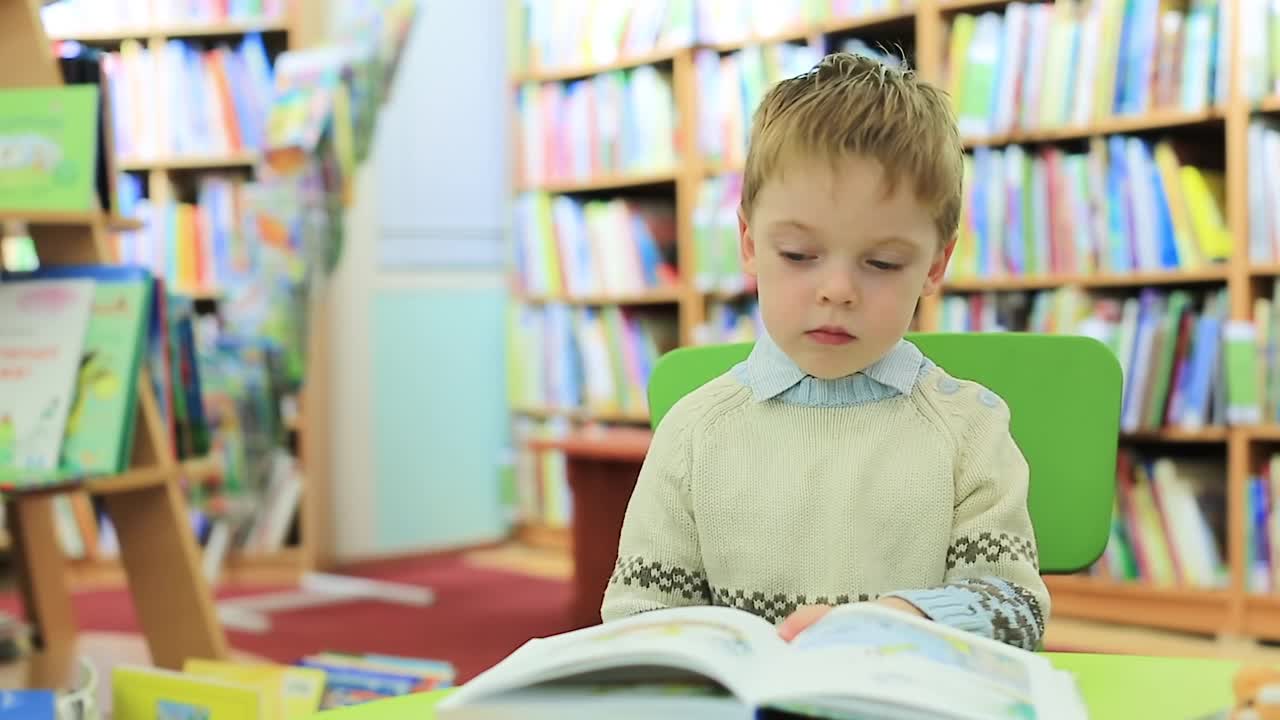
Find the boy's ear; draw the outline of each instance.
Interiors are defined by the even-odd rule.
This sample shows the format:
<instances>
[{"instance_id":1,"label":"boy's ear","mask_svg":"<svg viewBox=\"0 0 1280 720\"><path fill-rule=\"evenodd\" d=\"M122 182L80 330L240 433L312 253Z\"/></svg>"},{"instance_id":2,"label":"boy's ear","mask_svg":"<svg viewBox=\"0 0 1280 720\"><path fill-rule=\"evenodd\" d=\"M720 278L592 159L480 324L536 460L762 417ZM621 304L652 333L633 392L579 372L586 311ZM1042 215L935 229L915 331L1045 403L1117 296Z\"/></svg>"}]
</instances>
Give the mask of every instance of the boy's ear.
<instances>
[{"instance_id":1,"label":"boy's ear","mask_svg":"<svg viewBox=\"0 0 1280 720\"><path fill-rule=\"evenodd\" d=\"M935 294L940 290L944 281L948 265L954 251L957 238L953 236L944 246L937 251L930 266L926 280L921 294L926 296Z\"/></svg>"},{"instance_id":2,"label":"boy's ear","mask_svg":"<svg viewBox=\"0 0 1280 720\"><path fill-rule=\"evenodd\" d=\"M754 276L756 272L756 250L754 240L743 210L740 205L737 212L740 243L740 252L743 269L746 273Z\"/></svg>"}]
</instances>

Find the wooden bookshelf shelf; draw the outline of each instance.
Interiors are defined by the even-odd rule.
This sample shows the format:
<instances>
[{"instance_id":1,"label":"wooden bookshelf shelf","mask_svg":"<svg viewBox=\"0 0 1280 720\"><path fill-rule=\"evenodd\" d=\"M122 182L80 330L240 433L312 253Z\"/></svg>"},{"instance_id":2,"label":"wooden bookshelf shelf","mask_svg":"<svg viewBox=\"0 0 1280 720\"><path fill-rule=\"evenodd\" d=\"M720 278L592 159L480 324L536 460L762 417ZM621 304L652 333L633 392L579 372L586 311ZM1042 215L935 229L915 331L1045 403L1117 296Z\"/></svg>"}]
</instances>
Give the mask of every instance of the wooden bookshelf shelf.
<instances>
[{"instance_id":1,"label":"wooden bookshelf shelf","mask_svg":"<svg viewBox=\"0 0 1280 720\"><path fill-rule=\"evenodd\" d=\"M614 61L597 65L575 66L557 69L537 69L514 75L511 83L518 85L527 83L552 82L583 78L607 72L649 65L671 63L679 49L664 49L656 51L618 59Z\"/></svg>"},{"instance_id":2,"label":"wooden bookshelf shelf","mask_svg":"<svg viewBox=\"0 0 1280 720\"><path fill-rule=\"evenodd\" d=\"M908 10L893 10L870 13L853 17L832 19L824 23L818 31L824 34L838 34L850 32L887 29L896 27L913 28L916 12L913 8Z\"/></svg>"},{"instance_id":3,"label":"wooden bookshelf shelf","mask_svg":"<svg viewBox=\"0 0 1280 720\"><path fill-rule=\"evenodd\" d=\"M13 211L0 209L0 223L11 221L31 225L54 226L62 225L69 226L81 226L91 224L99 220L105 220L107 229L114 232L137 230L143 228L143 223L135 219L116 216L107 216L99 211L42 211L38 212L26 211Z\"/></svg>"},{"instance_id":4,"label":"wooden bookshelf shelf","mask_svg":"<svg viewBox=\"0 0 1280 720\"><path fill-rule=\"evenodd\" d=\"M531 441L529 447L534 450L549 451L561 451L579 458L599 460L638 462L643 461L652 440L652 432L646 428L599 428L578 430L560 438L538 438Z\"/></svg>"},{"instance_id":5,"label":"wooden bookshelf shelf","mask_svg":"<svg viewBox=\"0 0 1280 720\"><path fill-rule=\"evenodd\" d=\"M210 23L190 23L142 28L120 28L91 32L50 35L51 39L74 41L88 44L103 43L118 43L128 39L226 37L255 33L278 33L287 32L289 28L287 21L279 19L263 18L263 19L244 20Z\"/></svg>"},{"instance_id":6,"label":"wooden bookshelf shelf","mask_svg":"<svg viewBox=\"0 0 1280 720\"><path fill-rule=\"evenodd\" d=\"M1280 596L1275 595L1247 594L1244 600L1242 623L1242 630L1244 634L1253 637L1270 640L1280 640Z\"/></svg>"},{"instance_id":7,"label":"wooden bookshelf shelf","mask_svg":"<svg viewBox=\"0 0 1280 720\"><path fill-rule=\"evenodd\" d=\"M1225 120L1225 114L1217 108L1199 112L1167 111L1156 111L1133 117L1118 117L1101 120L1091 125L1079 127L1067 127L1019 132L989 137L970 137L964 139L964 145L968 148L983 146L994 146L1072 141L1110 135L1180 129L1220 124Z\"/></svg>"},{"instance_id":8,"label":"wooden bookshelf shelf","mask_svg":"<svg viewBox=\"0 0 1280 720\"><path fill-rule=\"evenodd\" d=\"M584 180L554 180L525 183L523 190L558 194L587 193L615 190L624 190L642 187L664 185L674 185L678 174L675 170L662 172L642 173L626 173L602 176Z\"/></svg>"},{"instance_id":9,"label":"wooden bookshelf shelf","mask_svg":"<svg viewBox=\"0 0 1280 720\"><path fill-rule=\"evenodd\" d=\"M1236 429L1244 434L1250 441L1273 442L1280 441L1280 424L1265 424L1267 425L1243 426L1238 426Z\"/></svg>"},{"instance_id":10,"label":"wooden bookshelf shelf","mask_svg":"<svg viewBox=\"0 0 1280 720\"><path fill-rule=\"evenodd\" d=\"M519 526L516 530L515 534L517 541L529 547L569 553L572 548L572 533L570 528L539 523L527 523Z\"/></svg>"},{"instance_id":11,"label":"wooden bookshelf shelf","mask_svg":"<svg viewBox=\"0 0 1280 720\"><path fill-rule=\"evenodd\" d=\"M1117 288L1162 285L1200 284L1226 282L1229 273L1225 266L1211 266L1192 270L1166 271L1148 271L1120 274L1101 273L1097 274L1052 274L948 280L944 288L949 292L980 292L1049 289L1067 286L1076 286L1090 288Z\"/></svg>"},{"instance_id":12,"label":"wooden bookshelf shelf","mask_svg":"<svg viewBox=\"0 0 1280 720\"><path fill-rule=\"evenodd\" d=\"M1156 430L1123 433L1121 439L1126 441L1137 442L1204 444L1225 443L1229 437L1229 428L1221 426L1217 426L1194 430L1189 430L1178 428L1163 428Z\"/></svg>"},{"instance_id":13,"label":"wooden bookshelf shelf","mask_svg":"<svg viewBox=\"0 0 1280 720\"><path fill-rule=\"evenodd\" d=\"M939 0L938 5L939 9L943 12L971 12L989 10L999 10L1008 5L1011 0Z\"/></svg>"},{"instance_id":14,"label":"wooden bookshelf shelf","mask_svg":"<svg viewBox=\"0 0 1280 720\"><path fill-rule=\"evenodd\" d=\"M610 294L575 296L571 297L539 294L519 295L520 301L531 304L545 304L556 303L586 306L606 306L610 305L629 306L657 305L678 303L683 293L682 287L662 288L630 294Z\"/></svg>"},{"instance_id":15,"label":"wooden bookshelf shelf","mask_svg":"<svg viewBox=\"0 0 1280 720\"><path fill-rule=\"evenodd\" d=\"M592 410L580 408L532 407L520 407L511 409L516 414L532 418L547 419L564 417L580 421L590 421L611 423L648 424L650 419L647 412L607 411Z\"/></svg>"},{"instance_id":16,"label":"wooden bookshelf shelf","mask_svg":"<svg viewBox=\"0 0 1280 720\"><path fill-rule=\"evenodd\" d=\"M1280 95L1273 95L1260 101L1257 108L1261 112L1280 112Z\"/></svg>"},{"instance_id":17,"label":"wooden bookshelf shelf","mask_svg":"<svg viewBox=\"0 0 1280 720\"><path fill-rule=\"evenodd\" d=\"M1280 264L1261 264L1259 265L1251 265L1249 268L1249 274L1253 277L1280 277Z\"/></svg>"},{"instance_id":18,"label":"wooden bookshelf shelf","mask_svg":"<svg viewBox=\"0 0 1280 720\"><path fill-rule=\"evenodd\" d=\"M793 27L789 29L763 35L752 35L736 40L717 43L708 43L702 46L722 53L734 52L747 47L802 42L822 32L819 28L811 27Z\"/></svg>"},{"instance_id":19,"label":"wooden bookshelf shelf","mask_svg":"<svg viewBox=\"0 0 1280 720\"><path fill-rule=\"evenodd\" d=\"M1146 626L1179 631L1217 634L1228 624L1226 618L1231 602L1231 595L1225 590L1161 587L1138 583L1123 583L1086 576L1050 576L1045 579L1053 600L1053 614L1065 617L1124 623L1133 623L1137 617Z\"/></svg>"},{"instance_id":20,"label":"wooden bookshelf shelf","mask_svg":"<svg viewBox=\"0 0 1280 720\"><path fill-rule=\"evenodd\" d=\"M168 170L205 170L225 168L240 168L253 167L260 160L260 155L255 152L247 151L218 156L204 156L174 157L150 159L132 158L122 159L119 164L119 169L126 171Z\"/></svg>"}]
</instances>

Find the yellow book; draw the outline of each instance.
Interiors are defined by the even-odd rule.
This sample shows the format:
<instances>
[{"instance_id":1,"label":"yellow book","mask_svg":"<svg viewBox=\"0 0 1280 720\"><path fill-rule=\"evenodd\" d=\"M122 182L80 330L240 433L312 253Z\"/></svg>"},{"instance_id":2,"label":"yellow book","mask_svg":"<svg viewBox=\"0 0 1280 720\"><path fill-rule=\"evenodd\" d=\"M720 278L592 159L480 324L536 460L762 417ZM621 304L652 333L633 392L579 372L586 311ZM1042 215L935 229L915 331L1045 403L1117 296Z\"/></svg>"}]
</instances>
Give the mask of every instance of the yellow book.
<instances>
[{"instance_id":1,"label":"yellow book","mask_svg":"<svg viewBox=\"0 0 1280 720\"><path fill-rule=\"evenodd\" d=\"M962 13L955 16L951 30L951 42L949 50L948 71L949 75L947 88L953 102L954 108L958 111L962 103L962 94L964 90L966 57L976 28L976 17L970 14Z\"/></svg>"},{"instance_id":2,"label":"yellow book","mask_svg":"<svg viewBox=\"0 0 1280 720\"><path fill-rule=\"evenodd\" d=\"M212 678L198 677L161 669L127 666L117 666L112 673L112 703L114 720L264 720L263 693L259 688Z\"/></svg>"},{"instance_id":3,"label":"yellow book","mask_svg":"<svg viewBox=\"0 0 1280 720\"><path fill-rule=\"evenodd\" d=\"M263 692L265 709L264 720L290 720L309 717L318 711L324 689L326 677L323 671L314 669L261 663L240 663L199 659L189 659L184 665L184 672L190 675L212 678L256 687Z\"/></svg>"},{"instance_id":4,"label":"yellow book","mask_svg":"<svg viewBox=\"0 0 1280 720\"><path fill-rule=\"evenodd\" d=\"M1179 174L1179 162L1171 143L1167 141L1160 141L1155 146L1154 157L1169 207L1174 233L1174 238L1179 260L1179 266L1184 269L1198 266L1202 264L1199 251L1194 244L1195 239L1183 189Z\"/></svg>"},{"instance_id":5,"label":"yellow book","mask_svg":"<svg viewBox=\"0 0 1280 720\"><path fill-rule=\"evenodd\" d=\"M1095 120L1112 116L1115 104L1115 95L1117 68L1120 55L1120 40L1126 4L1122 2L1102 2L1098 7L1102 15L1102 28L1101 39L1098 46L1099 56L1097 67L1098 73L1094 89L1093 116Z\"/></svg>"},{"instance_id":6,"label":"yellow book","mask_svg":"<svg viewBox=\"0 0 1280 720\"><path fill-rule=\"evenodd\" d=\"M1224 178L1221 171L1206 170L1186 165L1180 168L1180 176L1191 222L1203 256L1209 260L1226 259L1231 255L1232 239L1226 227L1223 211L1225 204Z\"/></svg>"}]
</instances>

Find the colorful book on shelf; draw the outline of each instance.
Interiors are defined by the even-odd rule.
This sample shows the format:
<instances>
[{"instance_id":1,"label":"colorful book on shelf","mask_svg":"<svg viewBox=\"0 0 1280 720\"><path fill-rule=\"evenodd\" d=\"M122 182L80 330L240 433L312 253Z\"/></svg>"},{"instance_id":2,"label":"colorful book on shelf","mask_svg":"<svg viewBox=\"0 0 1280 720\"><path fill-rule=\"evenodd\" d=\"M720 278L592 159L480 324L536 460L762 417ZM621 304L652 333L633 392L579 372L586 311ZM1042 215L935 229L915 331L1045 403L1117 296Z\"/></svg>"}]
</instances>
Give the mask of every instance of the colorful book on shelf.
<instances>
[{"instance_id":1,"label":"colorful book on shelf","mask_svg":"<svg viewBox=\"0 0 1280 720\"><path fill-rule=\"evenodd\" d=\"M1223 61L1228 5L1220 0L1196 0L1180 4L1159 3L1154 0L1085 0L1079 3L1007 3L1001 10L954 14L949 25L945 60L945 85L954 101L961 133L980 138L1048 128L1083 127L1112 118L1164 111L1195 112L1224 102L1228 65Z\"/></svg>"},{"instance_id":2,"label":"colorful book on shelf","mask_svg":"<svg viewBox=\"0 0 1280 720\"><path fill-rule=\"evenodd\" d=\"M977 147L966 160L967 187L960 228L961 243L947 273L950 279L1049 273L1078 274L1190 270L1228 259L1231 249L1222 209L1221 174L1190 165L1191 147L1163 139L1155 142L1140 138L1118 135L1091 140L1086 153L1070 152L1051 146L1028 150L1016 145L1003 148Z\"/></svg>"},{"instance_id":3,"label":"colorful book on shelf","mask_svg":"<svg viewBox=\"0 0 1280 720\"><path fill-rule=\"evenodd\" d=\"M217 158L262 148L272 84L271 68L262 36L249 32L233 47L225 42L209 49L187 40L170 39L154 49L145 47L137 40L124 40L118 52L108 53L102 61L113 115L114 149L119 156L142 161L193 156Z\"/></svg>"},{"instance_id":4,"label":"colorful book on shelf","mask_svg":"<svg viewBox=\"0 0 1280 720\"><path fill-rule=\"evenodd\" d=\"M632 294L679 285L676 265L675 210L672 202L637 198L616 198L609 200L582 200L564 195L550 196L540 193L529 193L518 201L516 216L517 267L525 289L530 292L578 297L608 293Z\"/></svg>"},{"instance_id":5,"label":"colorful book on shelf","mask_svg":"<svg viewBox=\"0 0 1280 720\"><path fill-rule=\"evenodd\" d=\"M60 466L66 470L91 475L120 473L126 468L132 451L137 411L138 381L147 340L154 282L150 272L144 268L118 265L52 266L27 273L8 275L7 280L18 282L46 279L82 278L94 281L94 298L78 367L76 393L69 413L60 456Z\"/></svg>"},{"instance_id":6,"label":"colorful book on shelf","mask_svg":"<svg viewBox=\"0 0 1280 720\"><path fill-rule=\"evenodd\" d=\"M676 165L675 100L670 68L642 67L611 71L568 82L526 83L518 89L516 98L519 138L521 181L528 184L568 181L585 181L605 175L640 174L669 171Z\"/></svg>"},{"instance_id":7,"label":"colorful book on shelf","mask_svg":"<svg viewBox=\"0 0 1280 720\"><path fill-rule=\"evenodd\" d=\"M1103 562L1095 571L1119 580L1138 581L1160 587L1225 588L1229 582L1225 551L1226 531L1226 470L1221 460L1160 457L1144 457L1126 448L1117 455L1117 497L1110 535Z\"/></svg>"},{"instance_id":8,"label":"colorful book on shelf","mask_svg":"<svg viewBox=\"0 0 1280 720\"><path fill-rule=\"evenodd\" d=\"M295 663L301 667L322 671L325 676L325 688L320 708L327 709L363 703L385 698L449 687L453 684L455 672L450 664L395 656L362 655L331 652L324 652L305 656Z\"/></svg>"},{"instance_id":9,"label":"colorful book on shelf","mask_svg":"<svg viewBox=\"0 0 1280 720\"><path fill-rule=\"evenodd\" d=\"M77 377L93 303L95 283L84 278L0 283L0 466L5 474L16 473L19 477L5 479L6 484L23 481L21 475L28 472L47 473L58 469L68 417L73 406Z\"/></svg>"}]
</instances>

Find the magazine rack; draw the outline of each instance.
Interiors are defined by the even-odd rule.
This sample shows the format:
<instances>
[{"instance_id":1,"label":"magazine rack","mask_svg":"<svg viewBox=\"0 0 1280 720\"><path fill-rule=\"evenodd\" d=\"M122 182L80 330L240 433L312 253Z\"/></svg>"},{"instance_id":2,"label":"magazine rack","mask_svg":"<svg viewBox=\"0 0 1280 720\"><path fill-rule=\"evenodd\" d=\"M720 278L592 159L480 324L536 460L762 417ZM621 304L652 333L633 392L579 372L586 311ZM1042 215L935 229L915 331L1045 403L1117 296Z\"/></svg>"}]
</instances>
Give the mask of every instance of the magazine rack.
<instances>
[{"instance_id":1,"label":"magazine rack","mask_svg":"<svg viewBox=\"0 0 1280 720\"><path fill-rule=\"evenodd\" d=\"M5 508L24 606L33 631L33 651L27 671L28 686L63 688L74 665L76 626L70 600L67 565L56 537L52 501L59 492L83 491L102 498L118 535L121 558L135 610L153 662L158 666L178 670L189 656L220 659L226 656L226 640L216 617L210 590L200 570L198 547L191 533L180 479L217 471L211 462L202 460L179 463L170 444L146 371L139 382L135 438L128 472L10 493L5 498ZM99 210L80 212L2 212L0 219L26 222L42 265L103 264L115 259L108 233L130 226ZM0 88L56 87L64 83L39 15L39 0L0 0L0 27L5 29L0 47Z\"/></svg>"}]
</instances>

